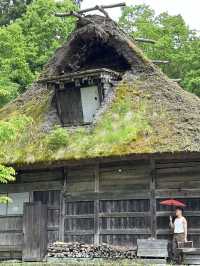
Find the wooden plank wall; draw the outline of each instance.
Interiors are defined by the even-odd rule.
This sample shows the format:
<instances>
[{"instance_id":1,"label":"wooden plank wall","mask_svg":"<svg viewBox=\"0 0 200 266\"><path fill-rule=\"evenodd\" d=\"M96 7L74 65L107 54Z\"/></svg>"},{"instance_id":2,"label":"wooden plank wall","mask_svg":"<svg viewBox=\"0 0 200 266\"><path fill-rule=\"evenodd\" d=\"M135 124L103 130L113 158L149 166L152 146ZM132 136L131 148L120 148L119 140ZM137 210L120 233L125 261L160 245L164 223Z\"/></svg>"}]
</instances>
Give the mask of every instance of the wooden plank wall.
<instances>
[{"instance_id":1,"label":"wooden plank wall","mask_svg":"<svg viewBox=\"0 0 200 266\"><path fill-rule=\"evenodd\" d=\"M200 247L200 161L178 160L173 160L167 161L165 160L156 162L156 192L157 210L156 214L157 218L157 234L158 238L169 238L170 231L168 226L169 224L169 216L172 212L170 207L161 206L159 203L162 199L169 198L174 198L182 200L186 205L184 214L187 218L188 222L188 228L189 240L192 240L194 242L194 246Z\"/></svg>"},{"instance_id":2,"label":"wooden plank wall","mask_svg":"<svg viewBox=\"0 0 200 266\"><path fill-rule=\"evenodd\" d=\"M48 211L47 225L48 235L48 242L51 243L59 240L59 234L60 214L60 201L61 203L60 195L60 191L58 190L52 191L54 190L50 191L40 191L34 192L33 197L33 198L35 202L39 201L46 205L47 205Z\"/></svg>"},{"instance_id":3,"label":"wooden plank wall","mask_svg":"<svg viewBox=\"0 0 200 266\"><path fill-rule=\"evenodd\" d=\"M20 216L11 216L9 217L0 217L0 259L20 258L22 254L22 245L23 241L22 234L23 226L22 228L23 222L22 217Z\"/></svg>"},{"instance_id":4,"label":"wooden plank wall","mask_svg":"<svg viewBox=\"0 0 200 266\"><path fill-rule=\"evenodd\" d=\"M65 241L80 241L88 243L107 243L115 245L135 245L137 238L148 238L151 234L150 195L150 163L138 161L137 162L104 164L86 167L72 168L68 170L66 187L65 216L64 229Z\"/></svg>"},{"instance_id":5,"label":"wooden plank wall","mask_svg":"<svg viewBox=\"0 0 200 266\"><path fill-rule=\"evenodd\" d=\"M186 204L185 214L188 220L189 232L189 239L194 241L194 245L200 247L200 165L200 161L180 160L172 160L131 161L96 165L68 169L66 189L65 214L64 225L65 241L80 241L92 243L100 243L104 242L116 245L135 245L137 238L146 238L150 236L159 238L170 239L169 222L168 216L171 214L171 209L160 205L159 203L162 199L169 198L177 198L183 200Z\"/></svg>"},{"instance_id":6,"label":"wooden plank wall","mask_svg":"<svg viewBox=\"0 0 200 266\"><path fill-rule=\"evenodd\" d=\"M47 207L46 203L45 205L40 202L32 202L30 203L25 203L24 205L23 228L24 237L23 242L23 246L22 257L23 261L39 261L43 260L46 254L47 248Z\"/></svg>"},{"instance_id":7,"label":"wooden plank wall","mask_svg":"<svg viewBox=\"0 0 200 266\"><path fill-rule=\"evenodd\" d=\"M51 170L29 171L19 171L15 183L11 183L6 185L1 184L0 189L0 193L5 193L30 192L30 201L41 201L43 203L48 205L48 238L50 243L59 239L60 197L60 191L63 187L64 177L63 169L58 169ZM22 232L23 224L23 215L13 216L0 216L0 258L21 258L22 254L22 248L23 236Z\"/></svg>"},{"instance_id":8,"label":"wooden plank wall","mask_svg":"<svg viewBox=\"0 0 200 266\"><path fill-rule=\"evenodd\" d=\"M0 193L9 192L9 193L24 192L40 191L53 190L61 190L63 186L63 169L59 168L61 169L44 170L24 171L19 171L17 175L16 180L14 183L5 184L1 184L0 189Z\"/></svg>"},{"instance_id":9,"label":"wooden plank wall","mask_svg":"<svg viewBox=\"0 0 200 266\"><path fill-rule=\"evenodd\" d=\"M121 161L110 163L102 163L90 165L69 167L45 171L20 172L16 184L1 185L0 192L21 192L28 191L33 192L32 197L32 201L41 201L48 206L48 238L50 243L58 240L67 241L79 241L89 243L107 243L116 245L131 246L135 246L137 238L147 238L151 236L155 237L168 239L170 233L168 227L168 217L170 214L170 209L159 205L160 200L173 197L183 200L187 204L185 214L188 219L189 231L189 239L194 240L194 245L200 247L200 160L178 160L173 159L169 160L137 160ZM11 247L17 243L19 249L22 237L22 217L0 217L0 239L5 247L7 244ZM64 196L59 192L64 189ZM0 244L0 249L5 250ZM64 186L63 185L65 177L66 178Z\"/></svg>"}]
</instances>

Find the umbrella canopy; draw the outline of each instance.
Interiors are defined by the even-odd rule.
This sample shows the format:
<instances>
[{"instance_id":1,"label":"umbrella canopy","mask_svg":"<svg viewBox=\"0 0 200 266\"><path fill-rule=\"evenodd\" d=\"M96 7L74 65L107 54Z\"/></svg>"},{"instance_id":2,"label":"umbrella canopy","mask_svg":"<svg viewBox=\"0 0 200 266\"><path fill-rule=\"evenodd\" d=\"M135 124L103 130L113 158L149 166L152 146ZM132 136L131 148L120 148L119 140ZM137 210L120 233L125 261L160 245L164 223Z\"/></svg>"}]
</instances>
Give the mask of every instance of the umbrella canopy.
<instances>
[{"instance_id":1,"label":"umbrella canopy","mask_svg":"<svg viewBox=\"0 0 200 266\"><path fill-rule=\"evenodd\" d=\"M173 199L170 199L166 200L160 202L161 205L172 206L181 207L185 207L186 206L183 202Z\"/></svg>"}]
</instances>

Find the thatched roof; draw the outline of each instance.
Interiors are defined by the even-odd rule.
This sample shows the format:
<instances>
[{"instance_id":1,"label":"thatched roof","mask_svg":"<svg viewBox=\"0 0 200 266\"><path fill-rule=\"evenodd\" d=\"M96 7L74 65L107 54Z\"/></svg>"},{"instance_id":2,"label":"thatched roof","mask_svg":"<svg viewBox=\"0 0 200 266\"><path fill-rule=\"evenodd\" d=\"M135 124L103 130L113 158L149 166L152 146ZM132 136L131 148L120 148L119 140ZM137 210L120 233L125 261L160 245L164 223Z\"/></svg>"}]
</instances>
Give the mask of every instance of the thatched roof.
<instances>
[{"instance_id":1,"label":"thatched roof","mask_svg":"<svg viewBox=\"0 0 200 266\"><path fill-rule=\"evenodd\" d=\"M6 121L10 126L15 119L25 115L32 118L32 122L26 122L24 128L19 129L16 137L9 141L1 144L1 163L33 163L101 157L136 154L149 154L169 152L200 152L200 99L196 96L185 91L167 77L145 57L135 44L113 21L99 16L87 16L87 20L79 21L76 29L69 39L55 54L45 67L40 79L48 79L54 76L58 76L62 73L66 73L97 67L99 51L95 50L95 42L106 52L105 46L116 55L119 63L107 66L109 60L105 60L100 67L108 67L114 70L120 71L123 75L122 81L116 86L114 95L112 95L96 118L95 123L90 127L82 127L59 129L55 129L55 125L60 125L60 120L57 114L56 109L54 90L48 89L44 82L36 82L21 96L11 103L5 106L0 112L0 117L2 124Z\"/></svg>"}]
</instances>

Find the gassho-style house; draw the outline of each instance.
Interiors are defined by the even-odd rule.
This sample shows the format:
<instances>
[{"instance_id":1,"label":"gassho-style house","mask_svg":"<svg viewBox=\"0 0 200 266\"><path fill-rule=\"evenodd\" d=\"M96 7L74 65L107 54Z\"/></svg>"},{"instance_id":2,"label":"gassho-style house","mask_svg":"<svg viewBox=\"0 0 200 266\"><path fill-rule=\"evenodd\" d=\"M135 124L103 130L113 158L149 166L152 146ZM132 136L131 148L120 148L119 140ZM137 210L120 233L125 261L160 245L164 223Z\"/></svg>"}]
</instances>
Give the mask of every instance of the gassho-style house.
<instances>
[{"instance_id":1,"label":"gassho-style house","mask_svg":"<svg viewBox=\"0 0 200 266\"><path fill-rule=\"evenodd\" d=\"M185 91L161 72L151 61L147 59L133 41L111 20L103 16L93 15L77 21L76 28L67 41L55 54L45 67L39 79L22 95L0 110L0 120L12 122L15 117L30 117L32 121L26 124L18 137L2 144L0 163L13 166L17 170L16 182L0 185L0 193L11 197L14 203L0 204L0 258L23 258L38 261L45 253L47 243L56 241L95 243L105 243L124 246L134 246L137 239L153 237L160 239L169 239L168 218L170 209L159 204L160 200L168 198L182 199L187 205L185 214L188 220L189 238L196 246L200 245L200 98Z\"/></svg>"}]
</instances>

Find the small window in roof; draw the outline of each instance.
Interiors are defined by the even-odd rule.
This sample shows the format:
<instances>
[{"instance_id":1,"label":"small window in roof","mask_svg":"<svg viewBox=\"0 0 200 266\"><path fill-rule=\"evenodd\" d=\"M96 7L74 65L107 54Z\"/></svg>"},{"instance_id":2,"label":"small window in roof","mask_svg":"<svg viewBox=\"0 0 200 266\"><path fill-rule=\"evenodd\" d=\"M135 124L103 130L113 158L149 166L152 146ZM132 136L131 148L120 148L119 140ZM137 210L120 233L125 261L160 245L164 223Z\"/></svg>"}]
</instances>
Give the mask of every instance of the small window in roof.
<instances>
[{"instance_id":1,"label":"small window in roof","mask_svg":"<svg viewBox=\"0 0 200 266\"><path fill-rule=\"evenodd\" d=\"M97 112L101 106L106 97L112 89L115 81L119 78L119 74L110 70L102 69L96 70L90 70L81 72L77 72L74 74L69 74L65 76L60 77L60 81L57 81L55 86L56 92L56 96L58 113L60 117L61 121L64 126L71 126L91 124L94 120Z\"/></svg>"}]
</instances>

